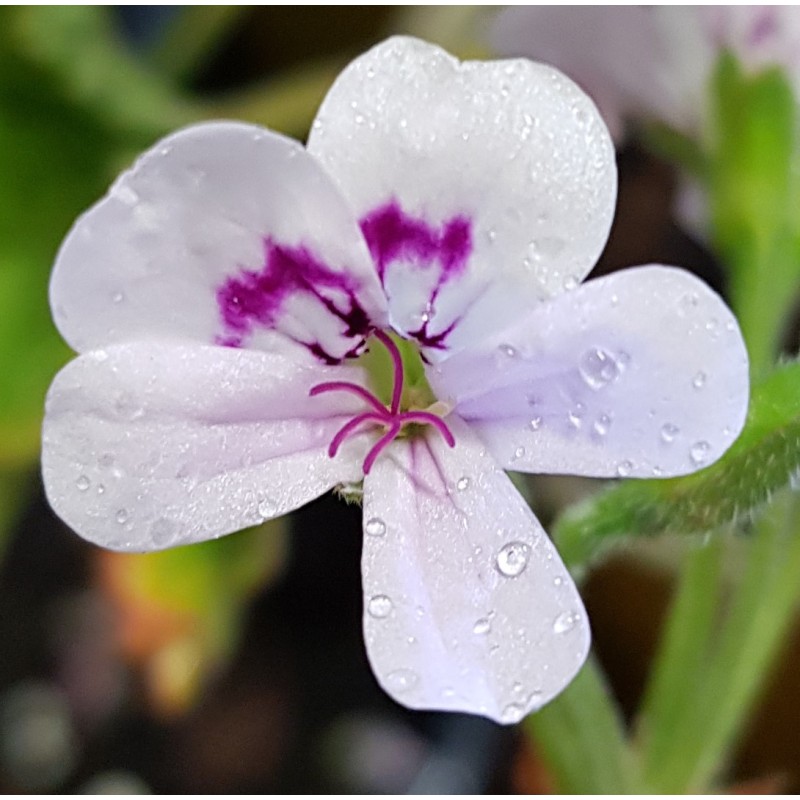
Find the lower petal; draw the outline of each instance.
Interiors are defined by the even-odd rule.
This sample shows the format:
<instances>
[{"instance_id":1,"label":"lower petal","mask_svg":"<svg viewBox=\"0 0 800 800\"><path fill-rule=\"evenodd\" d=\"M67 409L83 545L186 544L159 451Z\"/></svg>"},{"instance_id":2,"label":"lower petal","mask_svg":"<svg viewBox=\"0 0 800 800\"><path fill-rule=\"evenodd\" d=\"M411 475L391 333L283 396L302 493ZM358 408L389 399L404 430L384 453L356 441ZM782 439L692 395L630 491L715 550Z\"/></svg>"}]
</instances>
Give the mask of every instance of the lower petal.
<instances>
[{"instance_id":1,"label":"lower petal","mask_svg":"<svg viewBox=\"0 0 800 800\"><path fill-rule=\"evenodd\" d=\"M462 420L447 418L458 443L452 451L436 432L412 440L398 440L378 460L364 482L364 545L362 563L364 589L364 630L368 656L379 683L395 699L407 707L477 713L503 723L515 723L556 696L577 673L588 651L590 634L583 605L571 579L547 535L513 485Z\"/></svg>"},{"instance_id":2,"label":"lower petal","mask_svg":"<svg viewBox=\"0 0 800 800\"><path fill-rule=\"evenodd\" d=\"M450 402L472 425L504 468L522 471L603 476L661 477L690 473L717 460L741 432L747 411L749 391L748 357L736 320L718 295L686 271L666 267L654 266L626 270L592 281L533 308L526 318L428 371L430 383L439 398Z\"/></svg>"},{"instance_id":3,"label":"lower petal","mask_svg":"<svg viewBox=\"0 0 800 800\"><path fill-rule=\"evenodd\" d=\"M326 452L334 433L360 406L358 398L347 396L312 398L307 395L311 386L330 377L359 380L359 369L300 366L276 355L255 351L161 342L139 342L90 352L73 361L57 376L49 392L43 435L43 476L48 500L60 517L84 538L115 550L148 551L210 539L281 515L310 501L338 483L359 480L367 439L358 436L348 440L333 460Z\"/></svg>"}]
</instances>

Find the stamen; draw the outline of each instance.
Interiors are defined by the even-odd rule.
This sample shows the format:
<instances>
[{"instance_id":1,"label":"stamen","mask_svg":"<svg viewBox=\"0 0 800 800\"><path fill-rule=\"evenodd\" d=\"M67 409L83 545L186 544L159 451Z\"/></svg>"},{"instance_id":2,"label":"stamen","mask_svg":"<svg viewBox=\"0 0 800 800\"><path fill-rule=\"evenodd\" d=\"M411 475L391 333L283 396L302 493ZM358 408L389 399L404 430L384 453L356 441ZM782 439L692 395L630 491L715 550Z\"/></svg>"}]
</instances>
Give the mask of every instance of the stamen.
<instances>
[{"instance_id":1,"label":"stamen","mask_svg":"<svg viewBox=\"0 0 800 800\"><path fill-rule=\"evenodd\" d=\"M400 352L393 340L381 330L375 330L373 335L385 346L389 352L393 362L394 374L393 392L390 412L395 416L399 411L402 395L404 377L402 359Z\"/></svg>"},{"instance_id":2,"label":"stamen","mask_svg":"<svg viewBox=\"0 0 800 800\"><path fill-rule=\"evenodd\" d=\"M397 418L392 424L390 429L378 440L368 453L363 464L363 469L365 476L369 473L375 461L380 454L397 436L402 426L401 418Z\"/></svg>"},{"instance_id":3,"label":"stamen","mask_svg":"<svg viewBox=\"0 0 800 800\"><path fill-rule=\"evenodd\" d=\"M448 445L451 447L455 447L455 438L447 425L442 418L432 413L425 411L410 411L400 414L399 419L404 423L410 421L418 422L422 424L430 424L437 428Z\"/></svg>"},{"instance_id":4,"label":"stamen","mask_svg":"<svg viewBox=\"0 0 800 800\"><path fill-rule=\"evenodd\" d=\"M336 434L332 440L329 447L328 452L329 457L334 458L343 441L357 428L363 423L372 420L386 425L389 421L388 415L380 415L373 412L366 412L349 420Z\"/></svg>"},{"instance_id":5,"label":"stamen","mask_svg":"<svg viewBox=\"0 0 800 800\"><path fill-rule=\"evenodd\" d=\"M334 381L321 383L316 385L310 389L309 396L315 396L323 393L335 391L346 391L358 395L364 399L383 417L388 419L390 415L388 410L376 396L362 386L349 382Z\"/></svg>"},{"instance_id":6,"label":"stamen","mask_svg":"<svg viewBox=\"0 0 800 800\"><path fill-rule=\"evenodd\" d=\"M370 449L363 463L363 473L367 475L380 454L398 435L406 423L414 423L434 426L439 432L450 447L455 447L455 438L442 417L431 411L416 410L400 412L404 383L404 376L402 356L395 342L384 331L374 330L373 335L388 349L393 365L393 385L391 405L388 409L372 392L357 384L344 381L334 381L317 384L310 389L309 395L314 396L329 392L342 391L354 394L367 402L374 409L354 416L335 434L328 448L328 454L331 458L335 457L343 442L361 426L369 421L389 428ZM441 408L446 414L451 409L438 402L429 408Z\"/></svg>"}]
</instances>

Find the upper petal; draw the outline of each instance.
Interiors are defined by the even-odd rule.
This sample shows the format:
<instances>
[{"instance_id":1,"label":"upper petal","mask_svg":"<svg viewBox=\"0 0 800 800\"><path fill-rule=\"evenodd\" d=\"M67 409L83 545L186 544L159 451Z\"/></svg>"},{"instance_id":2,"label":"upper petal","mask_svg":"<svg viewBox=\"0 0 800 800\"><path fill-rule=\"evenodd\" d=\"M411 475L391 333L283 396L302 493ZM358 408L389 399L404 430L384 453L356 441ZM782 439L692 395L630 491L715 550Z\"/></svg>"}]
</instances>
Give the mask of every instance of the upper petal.
<instances>
[{"instance_id":1,"label":"upper petal","mask_svg":"<svg viewBox=\"0 0 800 800\"><path fill-rule=\"evenodd\" d=\"M392 697L408 707L477 713L505 723L516 722L557 695L579 670L588 650L590 634L582 602L554 547L521 496L464 423L451 415L448 420L458 443L452 451L435 432L423 438L395 441L364 480L364 546L362 559L365 639L370 662L380 684Z\"/></svg>"},{"instance_id":2,"label":"upper petal","mask_svg":"<svg viewBox=\"0 0 800 800\"><path fill-rule=\"evenodd\" d=\"M594 105L570 80L551 68L524 60L461 63L437 47L411 38L397 37L384 42L354 61L339 77L323 102L307 146L334 178L359 217L388 296L392 323L396 330L419 339L434 359L438 350L456 350L510 314L581 279L594 264L605 243L613 215L616 189L616 170L612 143Z\"/></svg>"},{"instance_id":3,"label":"upper petal","mask_svg":"<svg viewBox=\"0 0 800 800\"><path fill-rule=\"evenodd\" d=\"M355 218L330 178L297 142L252 125L220 121L187 128L159 142L116 181L105 198L78 219L59 251L51 282L51 297L56 323L67 341L78 351L122 341L168 335L203 342L274 347L274 332L334 361L361 343L370 320L379 323L385 318L385 300Z\"/></svg>"},{"instance_id":4,"label":"upper petal","mask_svg":"<svg viewBox=\"0 0 800 800\"><path fill-rule=\"evenodd\" d=\"M531 310L530 316L469 351L463 351L429 371L429 382L439 398L455 404L457 413L469 421L502 465L513 470L587 475L652 477L686 474L715 461L737 437L745 421L749 392L748 359L737 321L718 295L691 274L674 268L651 266L622 271L587 283Z\"/></svg>"},{"instance_id":5,"label":"upper petal","mask_svg":"<svg viewBox=\"0 0 800 800\"><path fill-rule=\"evenodd\" d=\"M160 341L123 344L85 354L69 364L57 376L49 392L43 431L43 476L48 500L60 517L85 538L112 549L144 551L205 540L255 524L297 508L340 482L359 480L366 442L359 436L348 441L334 460L327 456L327 446L342 423L360 407L358 399L344 394L308 397L309 387L330 377L360 379L360 369L303 367L277 354Z\"/></svg>"}]
</instances>

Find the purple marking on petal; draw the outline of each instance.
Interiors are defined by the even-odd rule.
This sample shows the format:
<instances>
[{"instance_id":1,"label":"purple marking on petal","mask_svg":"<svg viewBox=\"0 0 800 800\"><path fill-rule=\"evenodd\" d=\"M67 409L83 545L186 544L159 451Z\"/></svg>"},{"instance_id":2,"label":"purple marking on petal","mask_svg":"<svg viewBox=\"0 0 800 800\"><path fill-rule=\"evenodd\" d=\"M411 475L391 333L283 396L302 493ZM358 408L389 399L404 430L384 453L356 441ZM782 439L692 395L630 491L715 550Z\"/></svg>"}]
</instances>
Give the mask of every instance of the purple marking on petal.
<instances>
[{"instance_id":1,"label":"purple marking on petal","mask_svg":"<svg viewBox=\"0 0 800 800\"><path fill-rule=\"evenodd\" d=\"M360 287L358 281L351 275L333 270L316 258L304 247L287 247L276 244L267 237L264 241L264 264L260 271L241 269L237 275L229 278L218 288L216 296L223 324L226 330L225 334L216 337L216 342L224 346L239 347L255 327L278 329L281 313L289 296L300 294L315 298L328 311L344 323L343 337L359 340L345 355L358 354L372 327L368 315L358 301L356 293ZM330 355L319 342L300 342L325 363L336 364L343 359Z\"/></svg>"},{"instance_id":2,"label":"purple marking on petal","mask_svg":"<svg viewBox=\"0 0 800 800\"><path fill-rule=\"evenodd\" d=\"M778 24L777 15L774 8L768 7L762 7L758 12L756 17L749 32L747 45L754 47L761 45L769 38L775 35L778 29Z\"/></svg>"},{"instance_id":3,"label":"purple marking on petal","mask_svg":"<svg viewBox=\"0 0 800 800\"><path fill-rule=\"evenodd\" d=\"M424 270L438 268L439 276L429 298L428 307L432 309L443 285L465 271L468 259L472 251L472 223L466 215L458 215L443 223L440 228L433 227L423 220L406 214L397 202L393 200L369 213L361 219L360 226L376 266L379 277L384 285L387 268L393 263L400 261L411 267ZM428 334L428 321L417 331L407 333L424 346L444 350L446 339L457 323L457 319L444 330L435 334Z\"/></svg>"}]
</instances>

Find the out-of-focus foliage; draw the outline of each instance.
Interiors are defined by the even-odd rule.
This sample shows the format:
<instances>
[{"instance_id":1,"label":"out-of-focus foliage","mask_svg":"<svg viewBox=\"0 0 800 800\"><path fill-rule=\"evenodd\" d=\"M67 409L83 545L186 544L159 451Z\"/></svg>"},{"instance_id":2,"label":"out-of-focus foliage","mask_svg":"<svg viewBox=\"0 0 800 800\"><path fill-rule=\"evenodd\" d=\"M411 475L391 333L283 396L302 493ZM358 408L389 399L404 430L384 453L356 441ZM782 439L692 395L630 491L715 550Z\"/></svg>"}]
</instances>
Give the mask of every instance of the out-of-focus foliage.
<instances>
[{"instance_id":1,"label":"out-of-focus foliage","mask_svg":"<svg viewBox=\"0 0 800 800\"><path fill-rule=\"evenodd\" d=\"M132 663L144 669L150 699L157 712L167 715L185 710L195 698L198 691L229 658L238 644L247 604L254 594L275 576L282 564L285 547L285 527L282 520L276 520L250 530L200 544L148 554L124 554L98 550L98 564L101 583L116 608L119 643L123 656Z\"/></svg>"}]
</instances>

